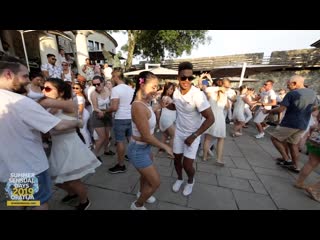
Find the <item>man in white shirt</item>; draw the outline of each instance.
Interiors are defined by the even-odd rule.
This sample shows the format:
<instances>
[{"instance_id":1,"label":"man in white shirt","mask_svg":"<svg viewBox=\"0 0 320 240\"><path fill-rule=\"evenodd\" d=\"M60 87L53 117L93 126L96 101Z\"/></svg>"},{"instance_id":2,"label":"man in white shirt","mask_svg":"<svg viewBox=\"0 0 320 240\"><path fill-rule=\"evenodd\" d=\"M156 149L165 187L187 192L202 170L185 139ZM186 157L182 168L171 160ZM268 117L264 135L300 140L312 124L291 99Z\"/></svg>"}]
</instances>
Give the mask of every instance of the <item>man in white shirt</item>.
<instances>
[{"instance_id":1,"label":"man in white shirt","mask_svg":"<svg viewBox=\"0 0 320 240\"><path fill-rule=\"evenodd\" d=\"M259 100L259 102L255 105L260 105L260 107L256 113L256 114L253 120L259 133L254 137L258 139L264 137L264 129L261 124L265 119L268 115L263 112L264 108L266 110L271 110L273 105L274 106L277 104L276 99L276 95L273 89L273 85L274 81L272 80L268 80L264 83L263 87L265 91L261 92L260 96L259 96L254 100Z\"/></svg>"},{"instance_id":2,"label":"man in white shirt","mask_svg":"<svg viewBox=\"0 0 320 240\"><path fill-rule=\"evenodd\" d=\"M116 86L112 88L111 99L111 104L107 111L108 112L115 112L114 123L114 131L116 143L116 148L117 152L118 162L115 166L109 169L109 173L122 173L126 171L126 166L124 165L125 151L125 140L130 138L132 134L131 117L131 102L133 97L134 91L130 86L126 85L124 81L124 77L123 73L121 69L114 69L112 73L112 80L115 82Z\"/></svg>"},{"instance_id":3,"label":"man in white shirt","mask_svg":"<svg viewBox=\"0 0 320 240\"><path fill-rule=\"evenodd\" d=\"M107 65L109 64L105 63L104 65L104 69L103 70L104 76L106 80L111 80L112 74L112 68Z\"/></svg>"},{"instance_id":4,"label":"man in white shirt","mask_svg":"<svg viewBox=\"0 0 320 240\"><path fill-rule=\"evenodd\" d=\"M191 194L193 190L195 170L193 165L200 142L200 135L214 123L214 116L209 103L204 93L197 88L191 85L192 80L194 79L193 74L193 65L189 62L183 62L179 64L178 73L179 86L175 91L173 95L173 103L168 105L167 108L177 111L176 128L173 144L173 150L175 158L174 161L175 169L177 173L178 177L172 188L173 192L178 192L183 183L182 172L182 168L186 171L188 178L187 184L184 186L183 195L187 196ZM202 117L204 117L205 121L202 121ZM163 106L167 105L165 102Z\"/></svg>"},{"instance_id":5,"label":"man in white shirt","mask_svg":"<svg viewBox=\"0 0 320 240\"><path fill-rule=\"evenodd\" d=\"M45 78L45 79L54 78L62 78L62 70L60 66L55 65L57 60L54 54L47 54L48 63L44 64L41 66L41 70Z\"/></svg>"},{"instance_id":6,"label":"man in white shirt","mask_svg":"<svg viewBox=\"0 0 320 240\"><path fill-rule=\"evenodd\" d=\"M33 196L35 201L40 201L40 206L33 208L43 210L48 209L48 201L51 195L51 183L48 171L48 161L42 145L41 135L40 132L46 133L53 128L57 130L62 130L72 128L79 126L79 121L74 121L62 120L50 114L46 110L33 100L18 93L30 82L28 69L22 61L16 58L8 56L2 56L0 60L0 117L1 121L0 126L0 131L1 135L0 142L1 149L0 154L0 182L7 182L8 187L12 182L9 180L12 175L22 174L33 175L38 179L38 191L34 190ZM49 108L55 99L45 99L42 104Z\"/></svg>"}]
</instances>

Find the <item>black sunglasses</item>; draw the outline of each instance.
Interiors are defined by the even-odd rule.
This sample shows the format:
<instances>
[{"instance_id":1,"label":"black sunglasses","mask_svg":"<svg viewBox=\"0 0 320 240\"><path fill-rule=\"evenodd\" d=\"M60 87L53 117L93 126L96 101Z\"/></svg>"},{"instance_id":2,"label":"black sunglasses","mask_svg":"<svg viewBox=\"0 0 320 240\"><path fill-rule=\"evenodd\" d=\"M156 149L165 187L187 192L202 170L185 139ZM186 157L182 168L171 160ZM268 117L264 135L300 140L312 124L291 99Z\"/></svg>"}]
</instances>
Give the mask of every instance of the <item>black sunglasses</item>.
<instances>
[{"instance_id":1,"label":"black sunglasses","mask_svg":"<svg viewBox=\"0 0 320 240\"><path fill-rule=\"evenodd\" d=\"M95 84L91 84L94 86L100 86L101 83L97 83Z\"/></svg>"},{"instance_id":2,"label":"black sunglasses","mask_svg":"<svg viewBox=\"0 0 320 240\"><path fill-rule=\"evenodd\" d=\"M190 81L194 80L195 78L192 76L181 76L180 79L182 81L186 81L188 79Z\"/></svg>"},{"instance_id":3,"label":"black sunglasses","mask_svg":"<svg viewBox=\"0 0 320 240\"><path fill-rule=\"evenodd\" d=\"M77 87L73 87L73 89L79 90L81 88Z\"/></svg>"}]
</instances>

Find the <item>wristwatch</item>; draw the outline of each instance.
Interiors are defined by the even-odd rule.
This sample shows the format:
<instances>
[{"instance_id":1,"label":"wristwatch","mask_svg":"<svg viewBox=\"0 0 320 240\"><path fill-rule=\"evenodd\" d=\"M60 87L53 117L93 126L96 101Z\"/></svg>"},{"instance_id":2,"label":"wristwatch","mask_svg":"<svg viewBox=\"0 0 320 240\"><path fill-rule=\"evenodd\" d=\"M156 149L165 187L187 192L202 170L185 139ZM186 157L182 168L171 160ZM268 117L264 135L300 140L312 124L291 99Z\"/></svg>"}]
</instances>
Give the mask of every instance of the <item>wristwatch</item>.
<instances>
[{"instance_id":1,"label":"wristwatch","mask_svg":"<svg viewBox=\"0 0 320 240\"><path fill-rule=\"evenodd\" d=\"M191 134L196 138L199 136L195 133Z\"/></svg>"}]
</instances>

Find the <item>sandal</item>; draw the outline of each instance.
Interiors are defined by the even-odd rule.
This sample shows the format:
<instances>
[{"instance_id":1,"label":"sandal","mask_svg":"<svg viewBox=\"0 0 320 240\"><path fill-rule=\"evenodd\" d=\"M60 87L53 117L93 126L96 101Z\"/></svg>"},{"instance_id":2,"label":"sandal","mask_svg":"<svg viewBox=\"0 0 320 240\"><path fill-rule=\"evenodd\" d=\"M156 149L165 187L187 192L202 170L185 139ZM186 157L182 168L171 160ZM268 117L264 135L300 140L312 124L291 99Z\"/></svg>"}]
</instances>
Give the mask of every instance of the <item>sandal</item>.
<instances>
[{"instance_id":1,"label":"sandal","mask_svg":"<svg viewBox=\"0 0 320 240\"><path fill-rule=\"evenodd\" d=\"M306 190L308 188L307 185L303 184L299 184L295 183L293 186L296 188Z\"/></svg>"},{"instance_id":2,"label":"sandal","mask_svg":"<svg viewBox=\"0 0 320 240\"><path fill-rule=\"evenodd\" d=\"M312 188L309 187L304 190L308 193L308 195L309 197L314 200L318 202L320 202L320 196L319 192L314 191Z\"/></svg>"},{"instance_id":3,"label":"sandal","mask_svg":"<svg viewBox=\"0 0 320 240\"><path fill-rule=\"evenodd\" d=\"M218 166L223 167L225 164L217 161L213 163L215 164L214 165Z\"/></svg>"}]
</instances>

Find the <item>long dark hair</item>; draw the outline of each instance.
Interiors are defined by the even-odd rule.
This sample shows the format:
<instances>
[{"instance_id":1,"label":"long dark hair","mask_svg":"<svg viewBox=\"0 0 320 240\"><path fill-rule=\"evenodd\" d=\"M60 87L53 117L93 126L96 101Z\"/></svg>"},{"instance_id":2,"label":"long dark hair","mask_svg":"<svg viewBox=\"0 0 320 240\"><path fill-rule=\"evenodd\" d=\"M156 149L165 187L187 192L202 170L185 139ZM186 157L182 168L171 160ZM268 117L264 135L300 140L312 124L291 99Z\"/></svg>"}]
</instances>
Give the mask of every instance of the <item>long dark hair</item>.
<instances>
[{"instance_id":1,"label":"long dark hair","mask_svg":"<svg viewBox=\"0 0 320 240\"><path fill-rule=\"evenodd\" d=\"M148 71L142 71L144 72L140 72L138 76L135 79L135 86L136 86L132 100L130 104L132 104L136 96L136 95L140 88L140 86L142 83L146 83L146 82L148 79L157 78L152 72Z\"/></svg>"},{"instance_id":2,"label":"long dark hair","mask_svg":"<svg viewBox=\"0 0 320 240\"><path fill-rule=\"evenodd\" d=\"M70 85L61 79L59 78L49 78L49 79L45 81L52 83L53 86L56 87L59 94L62 93L63 93L62 98L65 100L71 99L72 97L72 92L71 85Z\"/></svg>"},{"instance_id":3,"label":"long dark hair","mask_svg":"<svg viewBox=\"0 0 320 240\"><path fill-rule=\"evenodd\" d=\"M175 89L175 84L171 82L167 82L164 86L163 92L162 93L160 99L162 99L162 97L167 95L168 88L169 90L171 86L173 87L173 91L171 95L169 97L173 98L173 93Z\"/></svg>"}]
</instances>

